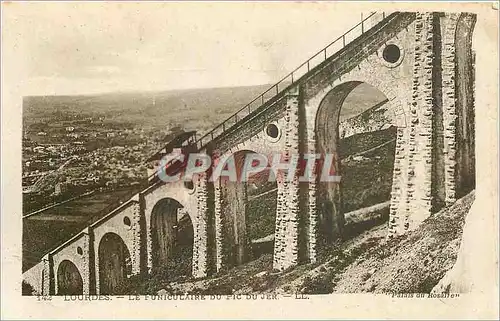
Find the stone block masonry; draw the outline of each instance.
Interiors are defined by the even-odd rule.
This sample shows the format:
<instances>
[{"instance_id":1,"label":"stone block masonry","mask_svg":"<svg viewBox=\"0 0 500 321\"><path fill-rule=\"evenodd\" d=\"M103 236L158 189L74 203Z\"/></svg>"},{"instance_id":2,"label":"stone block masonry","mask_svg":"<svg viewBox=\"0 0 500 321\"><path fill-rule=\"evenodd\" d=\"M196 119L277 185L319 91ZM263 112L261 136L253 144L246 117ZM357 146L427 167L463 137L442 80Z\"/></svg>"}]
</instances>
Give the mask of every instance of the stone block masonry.
<instances>
[{"instance_id":1,"label":"stone block masonry","mask_svg":"<svg viewBox=\"0 0 500 321\"><path fill-rule=\"evenodd\" d=\"M82 268L83 290L83 294L90 294L94 292L94 278L92 277L93 273L94 266L93 262L94 262L92 255L93 250L92 237L90 229L86 228L83 232L83 256L87 256L89 258L83 260Z\"/></svg>"},{"instance_id":2,"label":"stone block masonry","mask_svg":"<svg viewBox=\"0 0 500 321\"><path fill-rule=\"evenodd\" d=\"M317 259L317 255L318 225L318 217L316 204L317 194L316 183L313 181L308 184L307 207L308 224L307 241L308 258L310 263L316 263ZM313 175L312 179L317 179Z\"/></svg>"},{"instance_id":3,"label":"stone block masonry","mask_svg":"<svg viewBox=\"0 0 500 321\"><path fill-rule=\"evenodd\" d=\"M225 186L222 186L220 180L214 183L214 206L216 242L216 271L218 272L226 267L226 252L225 243L223 238L225 229L223 217L223 212L222 212L226 205L226 199L222 196L225 194L223 190Z\"/></svg>"},{"instance_id":4,"label":"stone block masonry","mask_svg":"<svg viewBox=\"0 0 500 321\"><path fill-rule=\"evenodd\" d=\"M278 180L278 194L276 220L273 268L279 270L285 270L298 264L299 256L299 222L300 218L299 199L299 184L297 175L295 175L294 181L282 180ZM286 95L286 110L285 115L286 125L284 137L285 140L284 161L289 161L291 156L299 154L299 87L295 87Z\"/></svg>"},{"instance_id":5,"label":"stone block masonry","mask_svg":"<svg viewBox=\"0 0 500 321\"><path fill-rule=\"evenodd\" d=\"M196 218L193 223L193 228L197 230L193 245L193 254L192 275L196 278L201 278L207 276L209 262L208 257L209 252L208 245L208 239L209 235L208 231L209 211L209 185L207 174L203 174L198 176L196 183L197 211Z\"/></svg>"},{"instance_id":6,"label":"stone block masonry","mask_svg":"<svg viewBox=\"0 0 500 321\"><path fill-rule=\"evenodd\" d=\"M48 254L44 256L42 260L43 264L42 279L42 294L45 295L51 295L55 294L54 274L52 257Z\"/></svg>"},{"instance_id":7,"label":"stone block masonry","mask_svg":"<svg viewBox=\"0 0 500 321\"><path fill-rule=\"evenodd\" d=\"M431 212L432 190L432 164L433 102L432 88L433 78L433 13L417 13L414 25L415 39L414 50L413 74L409 122L409 127L398 129L397 135L396 150L393 179L392 197L390 209L389 232L389 237L402 233L419 225Z\"/></svg>"},{"instance_id":8,"label":"stone block masonry","mask_svg":"<svg viewBox=\"0 0 500 321\"><path fill-rule=\"evenodd\" d=\"M392 237L404 233L405 215L407 204L408 204L407 199L406 187L408 186L408 177L405 170L408 166L408 159L406 156L409 151L416 148L413 146L409 147L409 129L400 127L397 130L393 176L393 180L391 192L390 210L389 214L388 233L388 237Z\"/></svg>"},{"instance_id":9,"label":"stone block masonry","mask_svg":"<svg viewBox=\"0 0 500 321\"><path fill-rule=\"evenodd\" d=\"M456 181L455 177L456 167L456 123L457 119L455 102L456 98L455 91L455 32L459 15L455 13L445 15L446 22L444 29L444 33L442 39L442 87L444 138L444 145L443 154L445 158L445 168L444 172L445 178L445 201L448 206L456 201Z\"/></svg>"},{"instance_id":10,"label":"stone block masonry","mask_svg":"<svg viewBox=\"0 0 500 321\"><path fill-rule=\"evenodd\" d=\"M410 108L410 148L415 147L414 151L410 149L407 173L408 177L407 202L410 200L405 219L404 229L412 229L419 225L422 221L430 215L432 198L431 189L432 162L433 106L432 86L433 80L433 17L433 13L417 13L415 27L415 57L413 75L412 102Z\"/></svg>"},{"instance_id":11,"label":"stone block masonry","mask_svg":"<svg viewBox=\"0 0 500 321\"><path fill-rule=\"evenodd\" d=\"M132 210L132 222L131 226L133 234L133 238L132 245L131 254L132 274L136 275L141 273L141 248L142 244L141 239L142 241L141 234L141 205L139 201L139 195L135 195L135 199L137 202L134 206Z\"/></svg>"}]
</instances>

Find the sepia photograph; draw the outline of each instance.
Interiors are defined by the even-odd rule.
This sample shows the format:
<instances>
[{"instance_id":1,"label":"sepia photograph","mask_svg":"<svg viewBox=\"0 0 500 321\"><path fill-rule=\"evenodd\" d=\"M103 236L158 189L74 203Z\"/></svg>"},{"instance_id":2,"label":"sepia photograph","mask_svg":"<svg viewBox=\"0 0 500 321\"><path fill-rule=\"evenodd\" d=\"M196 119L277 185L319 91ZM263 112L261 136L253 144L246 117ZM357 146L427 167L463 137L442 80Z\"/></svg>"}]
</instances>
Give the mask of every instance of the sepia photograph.
<instances>
[{"instance_id":1,"label":"sepia photograph","mask_svg":"<svg viewBox=\"0 0 500 321\"><path fill-rule=\"evenodd\" d=\"M324 2L101 2L2 2L2 178L7 170L12 179L2 181L2 240L12 237L13 246L2 245L2 271L8 266L15 293L35 306L68 304L77 317L79 304L154 304L155 309L181 303L192 305L211 300L228 307L232 301L261 301L270 304L323 301L363 294L384 299L456 304L476 292L498 300L498 174L497 169L498 83L489 76L498 74L498 6L491 2L463 5L449 3L416 9L360 2L356 4ZM499 316L496 308L454 317ZM431 310L406 317L445 315ZM3 142L18 150L10 155Z\"/></svg>"}]
</instances>

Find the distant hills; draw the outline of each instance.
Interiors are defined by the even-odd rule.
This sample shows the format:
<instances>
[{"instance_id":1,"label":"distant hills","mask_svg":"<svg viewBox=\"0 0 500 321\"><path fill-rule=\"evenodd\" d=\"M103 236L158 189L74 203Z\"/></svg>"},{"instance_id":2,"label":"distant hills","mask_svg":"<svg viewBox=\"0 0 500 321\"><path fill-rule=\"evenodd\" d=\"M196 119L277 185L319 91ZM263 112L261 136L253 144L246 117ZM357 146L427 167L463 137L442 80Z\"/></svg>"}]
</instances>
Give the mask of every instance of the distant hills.
<instances>
[{"instance_id":1,"label":"distant hills","mask_svg":"<svg viewBox=\"0 0 500 321\"><path fill-rule=\"evenodd\" d=\"M23 116L24 126L28 126L33 123L48 121L65 117L72 117L77 118L94 116L105 117L106 122L130 123L138 126L160 128L180 126L187 130L207 131L222 121L264 91L271 85L254 86L176 90L153 92L119 92L91 95L69 96L28 96L23 99ZM344 117L354 116L360 110L374 105L386 98L371 87L364 85L359 85L346 100L343 111Z\"/></svg>"},{"instance_id":2,"label":"distant hills","mask_svg":"<svg viewBox=\"0 0 500 321\"><path fill-rule=\"evenodd\" d=\"M95 95L75 96L31 96L25 97L23 102L24 120L27 125L34 122L52 118L57 115L104 116L106 120L117 122L130 122L142 126L163 127L181 125L187 130L194 129L210 128L230 115L240 107L268 88L268 84L260 86L204 89L177 90L157 92L120 92Z\"/></svg>"}]
</instances>

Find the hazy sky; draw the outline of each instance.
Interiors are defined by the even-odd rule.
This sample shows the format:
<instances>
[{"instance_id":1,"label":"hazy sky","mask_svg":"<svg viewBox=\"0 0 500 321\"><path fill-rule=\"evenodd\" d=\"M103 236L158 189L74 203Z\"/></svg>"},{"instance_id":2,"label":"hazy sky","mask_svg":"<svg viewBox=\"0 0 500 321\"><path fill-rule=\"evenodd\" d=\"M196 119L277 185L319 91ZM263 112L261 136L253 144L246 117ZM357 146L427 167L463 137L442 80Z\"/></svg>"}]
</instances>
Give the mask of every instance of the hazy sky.
<instances>
[{"instance_id":1,"label":"hazy sky","mask_svg":"<svg viewBox=\"0 0 500 321\"><path fill-rule=\"evenodd\" d=\"M163 90L183 88L231 86L269 83L274 82L296 67L306 59L359 21L361 12L355 9L347 10L344 2L342 12L334 5L306 3L293 5L278 3L145 3L140 4L126 3L117 4L93 3L77 4L69 3L15 4L28 6L8 24L16 30L18 59L23 62L19 72L23 80L22 91L24 95L63 94L73 94L128 90Z\"/></svg>"}]
</instances>

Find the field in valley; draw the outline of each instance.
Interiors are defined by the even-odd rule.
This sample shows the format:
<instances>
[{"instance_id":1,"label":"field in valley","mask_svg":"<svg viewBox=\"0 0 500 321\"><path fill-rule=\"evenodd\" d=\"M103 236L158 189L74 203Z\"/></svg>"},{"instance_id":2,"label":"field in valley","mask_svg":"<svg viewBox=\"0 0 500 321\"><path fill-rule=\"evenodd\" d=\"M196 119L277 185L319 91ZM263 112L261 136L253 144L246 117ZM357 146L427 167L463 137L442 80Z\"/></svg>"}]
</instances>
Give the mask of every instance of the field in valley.
<instances>
[{"instance_id":1,"label":"field in valley","mask_svg":"<svg viewBox=\"0 0 500 321\"><path fill-rule=\"evenodd\" d=\"M99 219L108 213L122 202L131 197L137 191L129 189L117 189L117 190L98 192L81 198L52 208L41 213L23 219L23 235L22 239L23 247L23 272L41 260L42 256L78 233L89 224Z\"/></svg>"}]
</instances>

